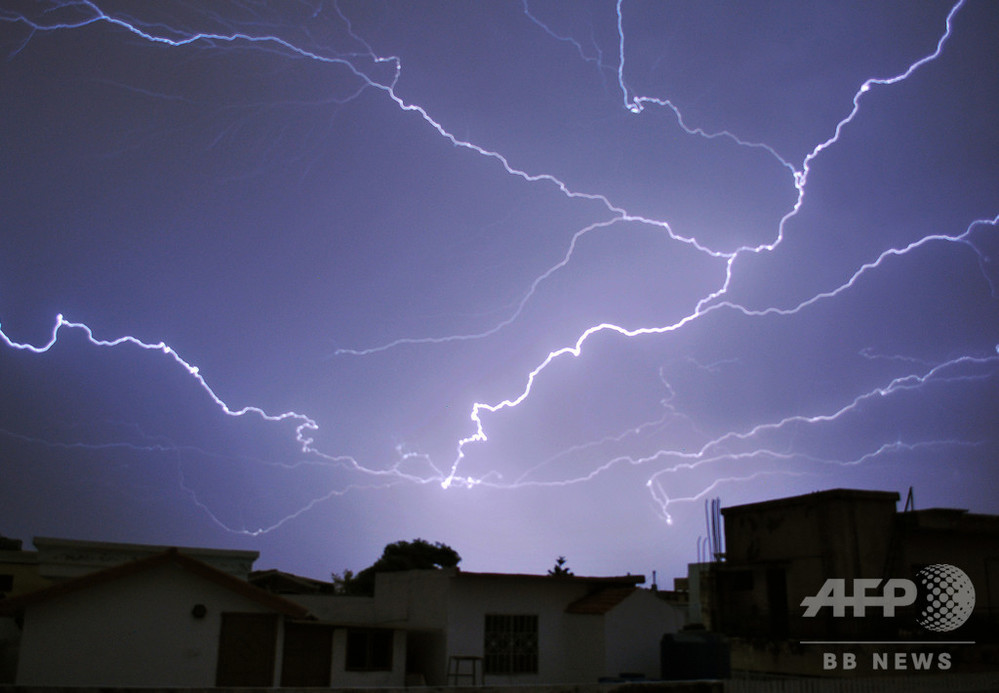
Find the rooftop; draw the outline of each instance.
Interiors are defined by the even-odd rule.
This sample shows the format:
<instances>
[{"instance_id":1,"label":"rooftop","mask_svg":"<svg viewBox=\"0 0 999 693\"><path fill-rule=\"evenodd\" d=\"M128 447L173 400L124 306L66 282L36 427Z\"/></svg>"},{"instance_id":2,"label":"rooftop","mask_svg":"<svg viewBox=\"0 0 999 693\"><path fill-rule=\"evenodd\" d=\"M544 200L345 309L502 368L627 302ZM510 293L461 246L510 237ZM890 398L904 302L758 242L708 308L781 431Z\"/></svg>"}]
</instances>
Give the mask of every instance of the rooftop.
<instances>
[{"instance_id":1,"label":"rooftop","mask_svg":"<svg viewBox=\"0 0 999 693\"><path fill-rule=\"evenodd\" d=\"M855 489L831 489L806 494L728 507L721 509L722 515L737 514L745 512L755 512L768 509L804 505L812 505L840 501L869 501L897 504L901 496L896 492L863 490Z\"/></svg>"}]
</instances>

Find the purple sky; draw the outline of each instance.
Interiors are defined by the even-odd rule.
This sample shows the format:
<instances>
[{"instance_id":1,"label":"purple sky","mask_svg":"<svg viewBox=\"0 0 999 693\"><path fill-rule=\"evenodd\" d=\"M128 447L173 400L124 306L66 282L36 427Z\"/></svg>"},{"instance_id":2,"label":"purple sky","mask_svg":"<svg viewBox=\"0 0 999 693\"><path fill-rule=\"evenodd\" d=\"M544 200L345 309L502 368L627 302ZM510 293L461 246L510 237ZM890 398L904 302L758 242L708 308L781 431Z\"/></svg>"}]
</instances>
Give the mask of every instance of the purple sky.
<instances>
[{"instance_id":1,"label":"purple sky","mask_svg":"<svg viewBox=\"0 0 999 693\"><path fill-rule=\"evenodd\" d=\"M917 507L946 506L998 514L999 404L999 5L989 2L720 3L716 2L330 2L235 3L0 2L0 534L259 549L259 565L316 576L369 566L388 542L419 537L453 545L468 570L545 572L561 554L578 574L658 573L662 584L696 558L708 499L726 506L840 486L914 492Z\"/></svg>"}]
</instances>

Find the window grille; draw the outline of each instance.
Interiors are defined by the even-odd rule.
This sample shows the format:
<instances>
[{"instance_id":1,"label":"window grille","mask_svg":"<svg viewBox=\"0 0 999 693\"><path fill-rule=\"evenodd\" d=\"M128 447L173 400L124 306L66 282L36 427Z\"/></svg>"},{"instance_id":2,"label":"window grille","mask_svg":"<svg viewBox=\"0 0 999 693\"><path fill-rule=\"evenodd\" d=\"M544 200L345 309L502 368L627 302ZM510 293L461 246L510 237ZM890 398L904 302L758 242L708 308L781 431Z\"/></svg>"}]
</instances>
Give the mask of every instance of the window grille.
<instances>
[{"instance_id":1,"label":"window grille","mask_svg":"<svg viewBox=\"0 0 999 693\"><path fill-rule=\"evenodd\" d=\"M484 648L484 670L486 674L517 674L538 672L538 615L531 615L486 614L485 619Z\"/></svg>"}]
</instances>

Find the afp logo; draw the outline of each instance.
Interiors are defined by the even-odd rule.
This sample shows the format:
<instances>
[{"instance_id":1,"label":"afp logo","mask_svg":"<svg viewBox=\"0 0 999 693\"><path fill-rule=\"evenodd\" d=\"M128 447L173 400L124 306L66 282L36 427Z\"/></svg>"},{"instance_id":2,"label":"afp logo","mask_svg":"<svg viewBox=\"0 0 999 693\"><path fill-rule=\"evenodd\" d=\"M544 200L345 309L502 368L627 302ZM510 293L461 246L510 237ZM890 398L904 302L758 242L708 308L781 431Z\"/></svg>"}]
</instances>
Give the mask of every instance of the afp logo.
<instances>
[{"instance_id":1,"label":"afp logo","mask_svg":"<svg viewBox=\"0 0 999 693\"><path fill-rule=\"evenodd\" d=\"M867 616L867 609L881 609L882 616L893 617L896 609L912 605L920 598L917 614L917 623L929 630L939 632L953 631L965 623L973 611L975 603L975 589L969 577L958 567L947 564L935 564L923 568L917 575L920 585L908 579L894 578L883 581L879 579L852 579L852 594L847 593L847 581L843 579L827 579L817 594L803 599L800 606L806 607L803 615L807 618L816 616L823 607L831 607L834 617L844 617L848 608L855 617Z\"/></svg>"}]
</instances>

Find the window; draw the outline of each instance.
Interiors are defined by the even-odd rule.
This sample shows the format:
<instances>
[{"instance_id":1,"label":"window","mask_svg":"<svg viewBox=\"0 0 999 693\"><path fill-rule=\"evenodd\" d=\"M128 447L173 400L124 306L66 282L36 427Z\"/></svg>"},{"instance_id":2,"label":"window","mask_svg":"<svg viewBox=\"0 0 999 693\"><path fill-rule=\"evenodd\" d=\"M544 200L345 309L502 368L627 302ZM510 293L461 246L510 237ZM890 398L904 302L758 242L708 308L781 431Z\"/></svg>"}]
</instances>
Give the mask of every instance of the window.
<instances>
[{"instance_id":1,"label":"window","mask_svg":"<svg viewBox=\"0 0 999 693\"><path fill-rule=\"evenodd\" d=\"M347 634L346 671L388 671L392 669L392 656L394 631L386 629L348 629Z\"/></svg>"},{"instance_id":2,"label":"window","mask_svg":"<svg viewBox=\"0 0 999 693\"><path fill-rule=\"evenodd\" d=\"M485 619L484 646L484 673L489 674L517 674L538 672L538 615L512 615L486 614Z\"/></svg>"},{"instance_id":3,"label":"window","mask_svg":"<svg viewBox=\"0 0 999 693\"><path fill-rule=\"evenodd\" d=\"M767 601L770 623L770 632L773 637L781 639L787 638L789 631L789 613L786 574L785 570L781 568L768 568L766 573Z\"/></svg>"}]
</instances>

